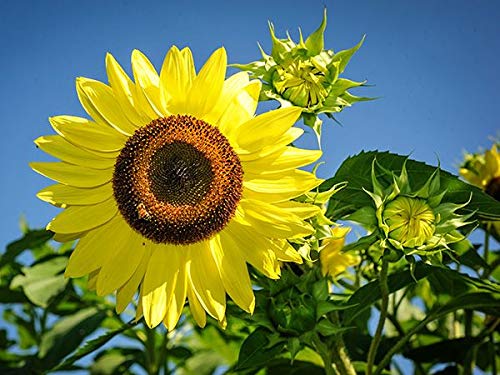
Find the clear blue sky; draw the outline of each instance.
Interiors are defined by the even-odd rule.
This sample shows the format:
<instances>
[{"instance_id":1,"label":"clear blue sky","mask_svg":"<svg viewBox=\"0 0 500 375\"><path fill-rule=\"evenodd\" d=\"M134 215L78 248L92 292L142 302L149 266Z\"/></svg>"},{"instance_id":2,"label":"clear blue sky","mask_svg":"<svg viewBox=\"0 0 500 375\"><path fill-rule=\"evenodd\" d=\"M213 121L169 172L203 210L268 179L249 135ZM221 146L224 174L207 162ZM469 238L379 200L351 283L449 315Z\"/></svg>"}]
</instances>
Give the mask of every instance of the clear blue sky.
<instances>
[{"instance_id":1,"label":"clear blue sky","mask_svg":"<svg viewBox=\"0 0 500 375\"><path fill-rule=\"evenodd\" d=\"M296 37L298 25L307 35L319 25L324 4L328 6L329 22L326 34L326 47L338 50L351 47L366 33L365 45L352 60L345 73L346 77L357 80L366 79L376 87L363 89L362 94L382 97L377 101L355 105L337 117L344 125L340 127L330 122L325 123L323 144L325 165L319 170L322 177L331 176L343 159L364 149L390 150L400 153L412 153L413 157L434 164L438 157L443 168L454 172L464 149L472 151L491 145L487 137L496 135L500 128L498 117L500 78L498 63L500 59L500 1L410 1L338 0L332 1L262 0L241 2L216 0L206 1L54 1L1 0L0 5L0 40L2 48L0 63L0 109L2 125L1 166L1 206L0 241L2 246L19 236L18 219L22 212L33 227L43 226L57 213L56 209L36 199L35 193L51 182L28 169L28 161L50 160L31 142L39 136L52 133L46 118L59 114L84 115L74 90L74 80L79 75L105 81L104 56L109 51L130 71L130 54L134 47L144 52L158 69L168 48L173 44L191 47L198 68L215 48L226 46L230 62L245 63L259 58L257 40L270 51L267 21L272 20L280 37L288 30ZM303 139L303 145L314 147L314 138L310 134Z\"/></svg>"}]
</instances>

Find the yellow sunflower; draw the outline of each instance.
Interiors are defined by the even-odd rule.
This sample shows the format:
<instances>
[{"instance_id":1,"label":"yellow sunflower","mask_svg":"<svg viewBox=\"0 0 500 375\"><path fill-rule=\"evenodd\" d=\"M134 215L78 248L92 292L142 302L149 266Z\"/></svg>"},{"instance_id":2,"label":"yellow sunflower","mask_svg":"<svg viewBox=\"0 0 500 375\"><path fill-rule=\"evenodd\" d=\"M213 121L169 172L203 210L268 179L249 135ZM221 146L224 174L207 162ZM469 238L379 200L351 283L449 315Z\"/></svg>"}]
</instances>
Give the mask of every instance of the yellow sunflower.
<instances>
[{"instance_id":1,"label":"yellow sunflower","mask_svg":"<svg viewBox=\"0 0 500 375\"><path fill-rule=\"evenodd\" d=\"M464 162L460 168L460 174L470 183L477 186L485 191L496 199L500 201L500 156L498 153L496 143L492 147L483 154L467 154Z\"/></svg>"},{"instance_id":2,"label":"yellow sunflower","mask_svg":"<svg viewBox=\"0 0 500 375\"><path fill-rule=\"evenodd\" d=\"M148 326L153 327L163 322L169 330L176 326L187 298L194 319L200 327L206 325L206 312L220 322L225 321L226 293L242 309L252 313L255 301L247 268L247 262L271 279L280 276L280 261L301 263L301 258L285 239L310 235L314 230L305 220L319 212L315 206L291 201L321 183L312 173L296 169L319 159L321 151L297 149L288 145L303 133L292 126L301 114L301 108L291 107L279 109L255 116L261 85L259 81L250 81L246 73L238 73L225 80L227 61L225 48L217 49L196 75L191 51L187 48L181 51L174 46L168 51L159 75L148 59L136 49L132 54L133 82L110 54L105 58L109 85L88 78L77 78L76 85L79 101L92 120L71 116L57 116L49 119L57 134L38 138L35 142L42 150L58 158L61 162L35 162L30 165L37 172L58 182L38 192L38 198L65 209L47 225L58 241L79 239L64 275L70 277L89 275L89 284L100 296L116 291L116 310L121 313L139 291L137 318L143 315Z\"/></svg>"}]
</instances>

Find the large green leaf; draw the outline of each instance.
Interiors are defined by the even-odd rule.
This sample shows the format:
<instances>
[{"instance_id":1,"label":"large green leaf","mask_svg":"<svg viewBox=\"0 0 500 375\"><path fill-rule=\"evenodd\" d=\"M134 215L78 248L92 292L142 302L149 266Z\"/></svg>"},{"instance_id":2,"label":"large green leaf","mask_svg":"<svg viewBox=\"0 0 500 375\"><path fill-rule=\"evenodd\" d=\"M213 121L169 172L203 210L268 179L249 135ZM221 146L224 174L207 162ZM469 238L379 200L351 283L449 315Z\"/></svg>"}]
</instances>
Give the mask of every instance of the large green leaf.
<instances>
[{"instance_id":1,"label":"large green leaf","mask_svg":"<svg viewBox=\"0 0 500 375\"><path fill-rule=\"evenodd\" d=\"M332 196L328 209L327 216L334 220L341 219L363 207L372 205L372 200L362 189L372 190L372 185L370 175L373 161L375 158L380 165L387 169L399 174L405 161L410 183L413 189L417 189L424 184L436 168L421 162L412 160L405 156L386 152L372 151L366 152L362 152L345 160L333 177L325 181L320 187L320 191L326 191L336 184L347 181L348 186ZM470 200L469 204L463 209L464 213L475 212L476 217L485 220L500 220L500 203L476 187L462 181L456 176L445 171L441 171L441 188L448 190L442 202L464 203Z\"/></svg>"},{"instance_id":2,"label":"large green leaf","mask_svg":"<svg viewBox=\"0 0 500 375\"><path fill-rule=\"evenodd\" d=\"M67 280L62 273L67 263L67 256L60 256L56 257L52 257L31 267L22 267L23 275L17 275L12 281L10 286L13 290L18 287L22 288L27 298L33 303L38 306L47 307L48 303L56 296L66 288Z\"/></svg>"},{"instance_id":3,"label":"large green leaf","mask_svg":"<svg viewBox=\"0 0 500 375\"><path fill-rule=\"evenodd\" d=\"M53 236L52 232L43 229L41 230L37 230L29 231L21 238L15 241L8 244L5 252L0 258L0 268L11 262L20 254L27 249L35 249L44 244Z\"/></svg>"},{"instance_id":4,"label":"large green leaf","mask_svg":"<svg viewBox=\"0 0 500 375\"><path fill-rule=\"evenodd\" d=\"M62 361L64 357L71 353L78 348L84 339L98 328L106 316L106 313L95 308L86 308L73 315L64 318L55 323L53 327L42 336L38 355L45 369L50 369Z\"/></svg>"}]
</instances>

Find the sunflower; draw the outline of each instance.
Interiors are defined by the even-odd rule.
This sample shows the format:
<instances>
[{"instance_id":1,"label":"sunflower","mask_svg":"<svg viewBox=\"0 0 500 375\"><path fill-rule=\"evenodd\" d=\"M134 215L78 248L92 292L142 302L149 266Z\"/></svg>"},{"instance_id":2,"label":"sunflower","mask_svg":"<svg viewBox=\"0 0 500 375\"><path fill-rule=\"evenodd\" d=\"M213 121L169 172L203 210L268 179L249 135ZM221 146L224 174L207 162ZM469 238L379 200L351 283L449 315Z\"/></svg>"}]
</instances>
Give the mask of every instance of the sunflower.
<instances>
[{"instance_id":1,"label":"sunflower","mask_svg":"<svg viewBox=\"0 0 500 375\"><path fill-rule=\"evenodd\" d=\"M38 198L64 209L46 226L58 241L80 239L71 255L65 274L68 278L89 275L89 284L101 296L116 291L116 311L123 312L138 291L137 318L143 316L148 326L154 327L163 322L169 330L176 326L187 298L192 315L199 326L205 326L208 314L223 324L225 320L226 294L241 308L251 313L255 304L247 263L271 279L280 278L280 262L301 262L301 257L286 240L312 234L314 230L305 220L319 212L317 207L291 200L318 186L321 181L311 173L296 169L319 159L320 151L294 148L288 145L302 134L302 130L292 127L302 111L299 107L282 108L255 116L261 85L259 81L250 81L246 73L238 73L225 80L227 61L225 48L216 50L197 74L190 49L179 50L175 45L168 51L159 75L147 58L136 49L132 54L133 81L111 55L106 55L106 68L109 84L86 78L77 78L76 85L79 100L91 119L71 116L57 116L49 119L57 135L43 136L34 141L38 147L62 161L30 163L35 171L58 182L38 192Z\"/></svg>"}]
</instances>

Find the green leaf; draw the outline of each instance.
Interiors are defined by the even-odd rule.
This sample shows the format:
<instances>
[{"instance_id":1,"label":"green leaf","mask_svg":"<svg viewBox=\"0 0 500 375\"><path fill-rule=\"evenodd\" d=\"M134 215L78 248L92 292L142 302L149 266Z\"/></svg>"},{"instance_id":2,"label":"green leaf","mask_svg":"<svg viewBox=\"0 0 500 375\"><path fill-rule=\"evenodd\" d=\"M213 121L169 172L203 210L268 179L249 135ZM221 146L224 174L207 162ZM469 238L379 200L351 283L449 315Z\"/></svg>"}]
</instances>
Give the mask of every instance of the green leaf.
<instances>
[{"instance_id":1,"label":"green leaf","mask_svg":"<svg viewBox=\"0 0 500 375\"><path fill-rule=\"evenodd\" d=\"M317 319L330 312L336 311L343 310L355 307L357 305L349 304L350 305L343 304L341 305L332 301L320 301L317 305L316 313Z\"/></svg>"},{"instance_id":2,"label":"green leaf","mask_svg":"<svg viewBox=\"0 0 500 375\"><path fill-rule=\"evenodd\" d=\"M12 281L10 286L13 290L18 287L22 288L27 298L35 305L43 307L47 307L48 303L56 296L64 290L68 281L61 273L67 265L67 257L63 256L54 257L30 267L23 267L22 271L25 275L17 275Z\"/></svg>"},{"instance_id":3,"label":"green leaf","mask_svg":"<svg viewBox=\"0 0 500 375\"><path fill-rule=\"evenodd\" d=\"M129 367L136 362L133 353L130 353L130 350L119 348L115 348L99 354L95 359L93 364L90 367L90 374L95 375L101 375L124 374ZM141 354L138 349L134 349L138 353L136 354Z\"/></svg>"},{"instance_id":4,"label":"green leaf","mask_svg":"<svg viewBox=\"0 0 500 375\"><path fill-rule=\"evenodd\" d=\"M113 330L108 332L94 339L88 341L81 347L72 355L64 360L65 361L51 369L54 371L65 369L73 364L78 360L95 351L99 349L116 336L131 328L137 324L131 322ZM98 310L92 308L82 311L85 312L84 316L92 317ZM98 313L100 317L104 318L103 317L103 313ZM74 319L74 316L70 317ZM83 318L84 321L87 318Z\"/></svg>"},{"instance_id":5,"label":"green leaf","mask_svg":"<svg viewBox=\"0 0 500 375\"><path fill-rule=\"evenodd\" d=\"M62 359L79 347L84 338L97 329L106 316L105 312L97 310L96 308L86 308L73 315L64 318L55 323L53 327L42 336L38 356L46 369L50 369L62 361Z\"/></svg>"},{"instance_id":6,"label":"green leaf","mask_svg":"<svg viewBox=\"0 0 500 375\"><path fill-rule=\"evenodd\" d=\"M321 192L338 183L348 181L348 186L331 197L326 216L333 220L341 219L361 208L372 205L371 199L362 189L372 190L372 183L370 177L372 163L375 157L378 164L384 168L393 172L398 176L405 161L410 183L413 189L417 189L423 185L437 168L421 162L412 160L405 156L384 152L372 151L366 152L362 152L345 160L337 171L334 177L324 182L320 187ZM461 210L465 213L474 213L477 218L487 220L500 220L500 203L476 187L459 180L457 176L441 170L441 189L447 191L442 202L464 203L470 200L469 204Z\"/></svg>"},{"instance_id":7,"label":"green leaf","mask_svg":"<svg viewBox=\"0 0 500 375\"><path fill-rule=\"evenodd\" d=\"M459 296L452 299L447 303L436 311L436 315L442 316L455 311L463 309L467 309L481 311L487 314L495 316L500 316L500 297L498 294L494 295L487 292L471 292Z\"/></svg>"},{"instance_id":8,"label":"green leaf","mask_svg":"<svg viewBox=\"0 0 500 375\"><path fill-rule=\"evenodd\" d=\"M43 229L41 230L35 230L27 232L23 237L15 241L8 244L5 252L0 259L0 268L11 262L20 254L25 250L30 249L35 249L47 242L53 236L52 232Z\"/></svg>"},{"instance_id":9,"label":"green leaf","mask_svg":"<svg viewBox=\"0 0 500 375\"><path fill-rule=\"evenodd\" d=\"M353 307L344 311L344 324L347 325L358 317L361 313L370 308L372 304L381 299L380 285L378 280L375 280L356 290L347 302L350 305L356 305ZM396 272L388 276L388 288L390 293L392 293L414 283L418 280L428 276L430 274L434 267L421 263L417 263L415 266L415 270L413 276L409 270Z\"/></svg>"},{"instance_id":10,"label":"green leaf","mask_svg":"<svg viewBox=\"0 0 500 375\"><path fill-rule=\"evenodd\" d=\"M342 327L334 324L330 321L327 319L322 319L316 326L316 330L323 336L327 337L328 336L341 334L347 331L354 329L356 327Z\"/></svg>"},{"instance_id":11,"label":"green leaf","mask_svg":"<svg viewBox=\"0 0 500 375\"><path fill-rule=\"evenodd\" d=\"M264 328L259 327L246 338L242 344L240 350L237 363L234 369L236 371L240 371L255 368L262 368L276 356L281 352L285 344L284 342L279 342L272 345L270 338L271 332Z\"/></svg>"}]
</instances>

